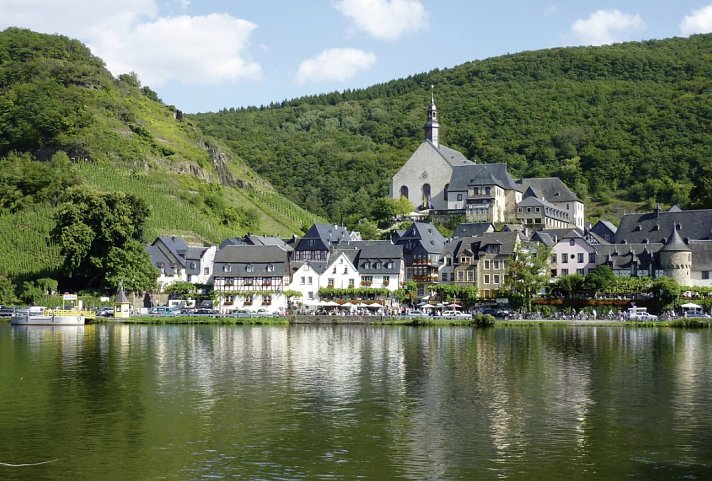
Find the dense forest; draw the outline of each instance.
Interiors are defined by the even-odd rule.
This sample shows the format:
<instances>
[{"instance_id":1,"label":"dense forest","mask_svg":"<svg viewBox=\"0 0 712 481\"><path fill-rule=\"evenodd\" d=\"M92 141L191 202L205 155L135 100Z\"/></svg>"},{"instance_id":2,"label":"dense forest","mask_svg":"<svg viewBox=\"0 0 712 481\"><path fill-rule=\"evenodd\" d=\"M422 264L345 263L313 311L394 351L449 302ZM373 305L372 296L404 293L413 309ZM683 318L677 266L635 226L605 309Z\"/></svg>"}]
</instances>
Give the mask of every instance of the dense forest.
<instances>
[{"instance_id":1,"label":"dense forest","mask_svg":"<svg viewBox=\"0 0 712 481\"><path fill-rule=\"evenodd\" d=\"M287 236L300 231L319 218L287 200L220 141L203 133L197 125L173 106L165 105L149 87L142 86L136 74L128 73L114 77L106 69L102 60L92 55L89 49L78 41L57 35L45 35L22 29L10 28L0 32L0 232L0 275L29 278L42 275L56 278L56 272L62 265L61 253L71 235L51 236L59 215L79 194L96 193L95 199L110 198L102 194L118 193L147 205L145 225L135 242L150 242L159 234L180 235L195 243L218 243L226 238L252 232Z\"/></svg>"},{"instance_id":2,"label":"dense forest","mask_svg":"<svg viewBox=\"0 0 712 481\"><path fill-rule=\"evenodd\" d=\"M514 177L558 176L603 214L618 201L677 204L689 208L712 206L712 34L596 47L560 48L502 56L417 75L364 89L300 98L257 108L230 109L192 116L203 130L223 140L230 148L292 201L333 220L356 219L369 213L373 198L387 196L390 177L400 168L421 141L432 84L441 122L441 142L480 162L507 162Z\"/></svg>"}]
</instances>

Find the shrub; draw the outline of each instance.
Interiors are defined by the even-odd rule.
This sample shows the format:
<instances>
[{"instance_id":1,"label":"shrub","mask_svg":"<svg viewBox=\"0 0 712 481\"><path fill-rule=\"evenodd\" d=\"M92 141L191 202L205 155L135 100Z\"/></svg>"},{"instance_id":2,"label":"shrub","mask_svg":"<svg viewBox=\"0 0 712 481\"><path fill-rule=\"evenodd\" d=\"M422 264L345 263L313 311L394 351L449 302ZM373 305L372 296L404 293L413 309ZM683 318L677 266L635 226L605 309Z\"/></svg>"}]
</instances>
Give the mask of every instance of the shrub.
<instances>
[{"instance_id":1,"label":"shrub","mask_svg":"<svg viewBox=\"0 0 712 481\"><path fill-rule=\"evenodd\" d=\"M473 320L473 324L477 327L491 327L495 325L495 317L489 314L476 314Z\"/></svg>"}]
</instances>

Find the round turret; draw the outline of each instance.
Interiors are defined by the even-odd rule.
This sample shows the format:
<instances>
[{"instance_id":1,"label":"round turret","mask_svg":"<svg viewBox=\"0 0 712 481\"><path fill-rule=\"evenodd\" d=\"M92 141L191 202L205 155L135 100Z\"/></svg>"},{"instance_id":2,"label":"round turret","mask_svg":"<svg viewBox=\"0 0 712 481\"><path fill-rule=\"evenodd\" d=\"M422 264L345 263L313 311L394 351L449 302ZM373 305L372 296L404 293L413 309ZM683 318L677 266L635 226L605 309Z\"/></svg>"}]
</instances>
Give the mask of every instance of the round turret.
<instances>
[{"instance_id":1,"label":"round turret","mask_svg":"<svg viewBox=\"0 0 712 481\"><path fill-rule=\"evenodd\" d=\"M664 275L673 279L681 285L690 285L692 258L692 252L688 245L683 241L676 226L665 244L659 252L660 258L660 264Z\"/></svg>"}]
</instances>

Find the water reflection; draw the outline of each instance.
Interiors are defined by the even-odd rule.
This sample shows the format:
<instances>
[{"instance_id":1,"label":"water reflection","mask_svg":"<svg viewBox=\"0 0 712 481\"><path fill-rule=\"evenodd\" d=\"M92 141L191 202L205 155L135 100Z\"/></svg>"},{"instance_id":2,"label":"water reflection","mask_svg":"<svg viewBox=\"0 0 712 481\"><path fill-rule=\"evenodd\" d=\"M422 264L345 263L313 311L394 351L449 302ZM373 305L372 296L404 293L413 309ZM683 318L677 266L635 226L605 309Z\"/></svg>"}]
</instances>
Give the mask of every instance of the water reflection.
<instances>
[{"instance_id":1,"label":"water reflection","mask_svg":"<svg viewBox=\"0 0 712 481\"><path fill-rule=\"evenodd\" d=\"M131 479L368 479L602 479L706 479L712 472L712 422L706 412L712 398L712 384L708 371L712 358L712 337L709 331L583 327L500 328L496 329L315 326L269 327L144 326L18 327L0 325L0 388L5 408L0 411L0 462L58 461L28 470L0 470L0 479L96 480Z\"/></svg>"}]
</instances>

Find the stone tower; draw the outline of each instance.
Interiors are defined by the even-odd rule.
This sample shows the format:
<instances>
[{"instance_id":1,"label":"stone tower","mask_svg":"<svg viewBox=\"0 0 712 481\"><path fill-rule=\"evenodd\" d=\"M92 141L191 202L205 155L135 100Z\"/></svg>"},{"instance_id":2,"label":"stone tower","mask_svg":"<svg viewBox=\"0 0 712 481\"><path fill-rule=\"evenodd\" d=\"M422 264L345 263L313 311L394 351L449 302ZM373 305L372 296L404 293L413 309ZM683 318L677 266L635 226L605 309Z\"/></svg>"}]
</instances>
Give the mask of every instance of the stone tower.
<instances>
[{"instance_id":1,"label":"stone tower","mask_svg":"<svg viewBox=\"0 0 712 481\"><path fill-rule=\"evenodd\" d=\"M660 264L664 275L673 279L683 286L690 284L691 275L692 251L679 234L677 225L675 225L673 231L665 244L659 252L660 260Z\"/></svg>"}]
</instances>

